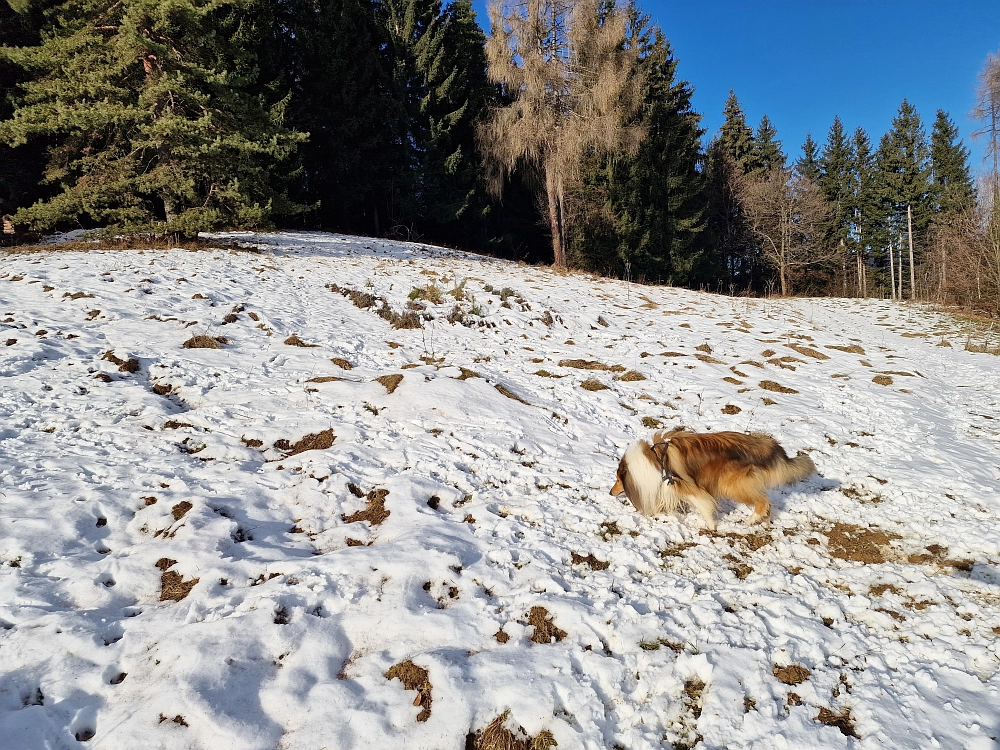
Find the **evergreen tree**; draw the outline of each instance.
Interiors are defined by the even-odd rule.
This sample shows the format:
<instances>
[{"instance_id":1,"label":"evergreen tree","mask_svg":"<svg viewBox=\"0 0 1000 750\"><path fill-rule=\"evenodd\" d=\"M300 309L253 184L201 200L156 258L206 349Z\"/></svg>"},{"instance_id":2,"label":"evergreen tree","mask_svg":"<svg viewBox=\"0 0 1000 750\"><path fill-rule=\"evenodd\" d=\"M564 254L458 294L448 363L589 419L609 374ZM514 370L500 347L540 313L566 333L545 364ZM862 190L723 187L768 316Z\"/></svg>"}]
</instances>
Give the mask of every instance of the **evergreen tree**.
<instances>
[{"instance_id":1,"label":"evergreen tree","mask_svg":"<svg viewBox=\"0 0 1000 750\"><path fill-rule=\"evenodd\" d=\"M931 135L930 155L934 206L935 212L940 215L948 216L969 208L974 204L976 195L971 176L968 159L969 152L960 139L957 127L944 110L938 109Z\"/></svg>"},{"instance_id":2,"label":"evergreen tree","mask_svg":"<svg viewBox=\"0 0 1000 750\"><path fill-rule=\"evenodd\" d=\"M885 237L878 236L878 230L884 223L885 218L877 195L871 142L865 130L859 127L854 132L851 144L851 158L848 171L850 180L849 198L848 207L853 225L853 241L866 262L884 256Z\"/></svg>"},{"instance_id":3,"label":"evergreen tree","mask_svg":"<svg viewBox=\"0 0 1000 750\"><path fill-rule=\"evenodd\" d=\"M747 172L751 174L763 174L785 166L787 158L783 152L781 143L776 137L778 133L766 114L762 118L754 135L750 158L746 162Z\"/></svg>"},{"instance_id":4,"label":"evergreen tree","mask_svg":"<svg viewBox=\"0 0 1000 750\"><path fill-rule=\"evenodd\" d=\"M592 154L587 160L583 179L584 201L591 216L572 237L571 260L577 265L620 275L628 261L633 275L685 284L697 281L703 272L705 244L701 242L704 225L705 203L703 178L700 169L701 116L691 109L692 85L677 78L678 61L660 29L650 25L649 18L633 8L629 43L639 48L638 73L644 82L642 124L647 134L634 158Z\"/></svg>"},{"instance_id":5,"label":"evergreen tree","mask_svg":"<svg viewBox=\"0 0 1000 750\"><path fill-rule=\"evenodd\" d=\"M719 146L744 172L751 166L754 156L754 134L752 129L747 125L745 112L743 111L733 90L730 91L723 110L724 119L718 138Z\"/></svg>"},{"instance_id":6,"label":"evergreen tree","mask_svg":"<svg viewBox=\"0 0 1000 750\"><path fill-rule=\"evenodd\" d=\"M846 244L850 241L853 218L850 210L852 151L850 142L844 131L840 117L836 117L830 129L819 160L820 173L817 183L825 197L832 205L832 211L829 240L832 245Z\"/></svg>"},{"instance_id":7,"label":"evergreen tree","mask_svg":"<svg viewBox=\"0 0 1000 750\"><path fill-rule=\"evenodd\" d=\"M131 231L190 234L222 226L255 226L267 224L274 214L293 209L271 185L271 174L302 138L281 126L282 102L251 92L259 86L254 51L259 39L258 14L265 9L241 0L177 0L166 5L152 0L67 0L47 11L48 27L40 46L4 50L6 58L34 72L12 118L0 124L0 138L15 146L37 136L56 136L60 144L50 150L46 178L63 190L54 197L18 211L16 220L40 228L87 221Z\"/></svg>"},{"instance_id":8,"label":"evergreen tree","mask_svg":"<svg viewBox=\"0 0 1000 750\"><path fill-rule=\"evenodd\" d=\"M795 163L794 168L797 175L813 182L817 182L821 172L819 161L819 148L817 143L813 139L810 132L807 132L806 138L802 146L802 155Z\"/></svg>"}]
</instances>

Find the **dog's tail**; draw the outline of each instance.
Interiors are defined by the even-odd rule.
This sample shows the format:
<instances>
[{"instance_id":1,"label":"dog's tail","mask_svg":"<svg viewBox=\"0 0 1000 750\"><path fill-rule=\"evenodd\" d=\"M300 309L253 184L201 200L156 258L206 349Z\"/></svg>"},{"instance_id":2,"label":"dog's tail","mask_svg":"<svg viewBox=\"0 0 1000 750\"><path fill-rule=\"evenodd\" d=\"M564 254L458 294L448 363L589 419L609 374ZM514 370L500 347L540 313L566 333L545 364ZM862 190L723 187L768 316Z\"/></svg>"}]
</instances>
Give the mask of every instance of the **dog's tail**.
<instances>
[{"instance_id":1,"label":"dog's tail","mask_svg":"<svg viewBox=\"0 0 1000 750\"><path fill-rule=\"evenodd\" d=\"M776 458L766 470L766 481L768 486L775 486L795 483L808 478L816 473L816 468L811 458L807 454L801 453L793 458L789 458L785 455Z\"/></svg>"}]
</instances>

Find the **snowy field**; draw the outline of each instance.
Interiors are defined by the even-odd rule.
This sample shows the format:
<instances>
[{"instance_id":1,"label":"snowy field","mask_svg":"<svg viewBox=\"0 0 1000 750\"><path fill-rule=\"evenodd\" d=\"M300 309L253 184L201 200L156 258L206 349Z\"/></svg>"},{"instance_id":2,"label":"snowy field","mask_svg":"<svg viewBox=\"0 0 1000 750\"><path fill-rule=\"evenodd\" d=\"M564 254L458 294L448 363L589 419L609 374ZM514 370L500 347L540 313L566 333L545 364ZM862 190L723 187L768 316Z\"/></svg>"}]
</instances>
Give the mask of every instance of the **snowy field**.
<instances>
[{"instance_id":1,"label":"snowy field","mask_svg":"<svg viewBox=\"0 0 1000 750\"><path fill-rule=\"evenodd\" d=\"M999 748L1000 731L1000 358L967 351L957 322L922 308L877 301L735 298L572 275L407 243L305 233L221 236L219 251L50 252L0 255L0 748L408 749L735 748ZM655 425L771 432L791 453L808 450L822 476L771 493L772 525L747 527L748 508L723 501L716 534L695 514L647 519L608 493L623 448Z\"/></svg>"}]
</instances>

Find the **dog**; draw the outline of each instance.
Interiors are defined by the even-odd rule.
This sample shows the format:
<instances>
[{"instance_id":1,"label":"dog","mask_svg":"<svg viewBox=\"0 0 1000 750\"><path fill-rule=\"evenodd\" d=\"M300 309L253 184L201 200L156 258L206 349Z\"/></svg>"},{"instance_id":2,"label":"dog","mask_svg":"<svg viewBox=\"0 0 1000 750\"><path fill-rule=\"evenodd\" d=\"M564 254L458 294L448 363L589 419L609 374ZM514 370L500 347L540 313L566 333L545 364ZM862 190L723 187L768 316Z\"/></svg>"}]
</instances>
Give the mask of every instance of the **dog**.
<instances>
[{"instance_id":1,"label":"dog","mask_svg":"<svg viewBox=\"0 0 1000 750\"><path fill-rule=\"evenodd\" d=\"M753 512L748 521L750 525L770 521L770 503L766 494L766 489L803 480L817 472L810 456L801 453L792 459L770 435L758 433L747 434L734 432L694 433L681 430L655 432L651 441L640 440L630 445L619 462L616 481L609 494L617 496L624 492L637 510L643 515L674 512L682 501L700 513L710 530L715 530L716 499L726 497L753 507Z\"/></svg>"}]
</instances>

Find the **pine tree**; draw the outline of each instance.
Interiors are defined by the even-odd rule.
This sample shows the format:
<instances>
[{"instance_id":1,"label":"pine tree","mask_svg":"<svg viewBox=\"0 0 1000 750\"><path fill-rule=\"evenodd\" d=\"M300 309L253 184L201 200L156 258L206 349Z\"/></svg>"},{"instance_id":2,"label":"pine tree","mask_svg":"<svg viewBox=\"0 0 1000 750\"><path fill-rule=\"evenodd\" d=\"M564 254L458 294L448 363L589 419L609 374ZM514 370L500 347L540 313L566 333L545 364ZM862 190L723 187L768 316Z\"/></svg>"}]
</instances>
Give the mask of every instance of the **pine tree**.
<instances>
[{"instance_id":1,"label":"pine tree","mask_svg":"<svg viewBox=\"0 0 1000 750\"><path fill-rule=\"evenodd\" d=\"M832 204L832 211L829 240L832 245L846 245L850 240L853 217L850 210L852 149L839 117L835 117L834 121L830 129L819 160L820 173L817 182L826 199Z\"/></svg>"},{"instance_id":2,"label":"pine tree","mask_svg":"<svg viewBox=\"0 0 1000 750\"><path fill-rule=\"evenodd\" d=\"M261 30L254 23L261 8L239 0L177 0L166 5L152 0L67 0L48 12L48 30L39 46L4 50L6 58L35 72L12 118L0 124L0 139L15 146L37 136L56 136L60 143L50 150L46 178L63 189L58 195L17 212L16 220L40 228L87 221L126 231L191 234L221 226L265 226L277 212L295 210L271 184L270 175L303 137L282 127L282 100L253 92L259 85L254 54Z\"/></svg>"},{"instance_id":3,"label":"pine tree","mask_svg":"<svg viewBox=\"0 0 1000 750\"><path fill-rule=\"evenodd\" d=\"M968 161L970 152L961 141L957 127L944 110L938 109L931 135L930 156L935 214L948 216L967 209L974 204L976 195L972 180Z\"/></svg>"},{"instance_id":4,"label":"pine tree","mask_svg":"<svg viewBox=\"0 0 1000 750\"><path fill-rule=\"evenodd\" d=\"M733 90L730 91L723 110L724 119L718 138L720 148L731 157L742 170L746 171L752 163L754 151L754 134L752 129L747 125L745 112L743 111Z\"/></svg>"},{"instance_id":5,"label":"pine tree","mask_svg":"<svg viewBox=\"0 0 1000 750\"><path fill-rule=\"evenodd\" d=\"M806 138L802 146L802 155L795 163L794 168L797 175L816 183L821 173L821 169L819 163L819 148L817 143L813 139L810 132L807 132Z\"/></svg>"},{"instance_id":6,"label":"pine tree","mask_svg":"<svg viewBox=\"0 0 1000 750\"><path fill-rule=\"evenodd\" d=\"M778 133L766 114L763 115L753 139L751 154L745 165L749 174L758 174L771 172L784 167L787 159L782 150L782 144L776 137Z\"/></svg>"}]
</instances>

